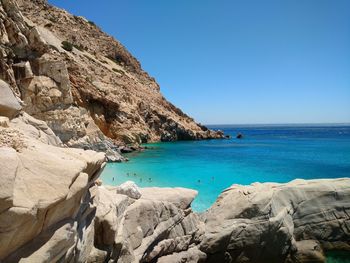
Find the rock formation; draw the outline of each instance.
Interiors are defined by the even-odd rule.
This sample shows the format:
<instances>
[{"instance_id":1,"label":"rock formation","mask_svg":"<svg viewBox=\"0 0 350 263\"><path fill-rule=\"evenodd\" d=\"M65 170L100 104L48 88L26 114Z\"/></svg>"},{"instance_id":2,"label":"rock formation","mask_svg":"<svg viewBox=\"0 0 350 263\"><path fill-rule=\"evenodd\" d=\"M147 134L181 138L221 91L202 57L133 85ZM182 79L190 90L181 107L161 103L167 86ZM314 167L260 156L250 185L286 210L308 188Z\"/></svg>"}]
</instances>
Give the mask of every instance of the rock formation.
<instances>
[{"instance_id":1,"label":"rock formation","mask_svg":"<svg viewBox=\"0 0 350 263\"><path fill-rule=\"evenodd\" d=\"M7 127L0 127L0 162L1 166L0 173L0 261L9 262L55 262L64 257L68 262L70 258L75 258L74 262L79 262L83 252L77 249L82 242L86 242L85 236L92 227L95 212L91 204L94 196L94 182L104 166L105 158L104 153L59 147L60 141L46 124L31 117L24 115L12 120Z\"/></svg>"},{"instance_id":2,"label":"rock formation","mask_svg":"<svg viewBox=\"0 0 350 263\"><path fill-rule=\"evenodd\" d=\"M189 189L142 189L136 199L128 196L131 191L124 191L122 195L119 188L115 187L98 186L95 182L105 165L105 154L87 150L68 148L63 148L60 140L45 123L25 114L21 114L10 121L8 117L1 117L0 122L0 242L0 262L105 262L111 260L118 262L150 262L174 252L182 252L192 249L189 256L205 255L194 247L199 244L203 226L197 215L192 212L190 205L197 192Z\"/></svg>"},{"instance_id":3,"label":"rock formation","mask_svg":"<svg viewBox=\"0 0 350 263\"><path fill-rule=\"evenodd\" d=\"M207 262L319 262L325 262L324 250L350 250L350 179L320 180L296 180L286 184L266 183L262 184L258 183L248 186L234 185L222 193L216 202L205 215L205 236L200 245L200 249L208 255Z\"/></svg>"},{"instance_id":4,"label":"rock formation","mask_svg":"<svg viewBox=\"0 0 350 263\"><path fill-rule=\"evenodd\" d=\"M38 119L46 121L49 126L61 140L65 144L71 147L99 150L111 153L118 151L112 144L129 144L155 141L186 140L214 138L222 138L222 134L211 131L195 122L180 110L164 99L155 80L142 70L140 64L118 41L102 32L98 27L84 18L71 15L65 11L51 6L42 0L29 1L19 0L1 0L1 52L0 78L8 82L17 96L23 101L23 107L26 112Z\"/></svg>"}]
</instances>

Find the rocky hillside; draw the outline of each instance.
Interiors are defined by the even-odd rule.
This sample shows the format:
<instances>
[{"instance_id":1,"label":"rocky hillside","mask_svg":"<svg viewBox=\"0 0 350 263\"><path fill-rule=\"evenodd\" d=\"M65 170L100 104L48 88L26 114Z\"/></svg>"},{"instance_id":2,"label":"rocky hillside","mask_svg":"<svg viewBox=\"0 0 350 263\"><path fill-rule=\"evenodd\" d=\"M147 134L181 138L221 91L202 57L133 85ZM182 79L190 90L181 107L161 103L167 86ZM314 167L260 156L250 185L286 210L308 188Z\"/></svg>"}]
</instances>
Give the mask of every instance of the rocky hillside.
<instances>
[{"instance_id":1,"label":"rocky hillside","mask_svg":"<svg viewBox=\"0 0 350 263\"><path fill-rule=\"evenodd\" d=\"M222 137L222 133L216 133L194 122L195 121L166 100L160 92L159 86L153 78L143 71L139 63L118 41L104 33L93 22L89 22L85 18L72 15L61 9L51 6L42 0L26 1L3 0L1 7L1 68L0 77L9 83L18 97L22 100L24 111L39 119L47 122L49 126L59 137L63 143L69 146L102 150L110 149L111 144L103 145L108 138L117 144L125 143L129 144L155 141L190 140Z\"/></svg>"}]
</instances>

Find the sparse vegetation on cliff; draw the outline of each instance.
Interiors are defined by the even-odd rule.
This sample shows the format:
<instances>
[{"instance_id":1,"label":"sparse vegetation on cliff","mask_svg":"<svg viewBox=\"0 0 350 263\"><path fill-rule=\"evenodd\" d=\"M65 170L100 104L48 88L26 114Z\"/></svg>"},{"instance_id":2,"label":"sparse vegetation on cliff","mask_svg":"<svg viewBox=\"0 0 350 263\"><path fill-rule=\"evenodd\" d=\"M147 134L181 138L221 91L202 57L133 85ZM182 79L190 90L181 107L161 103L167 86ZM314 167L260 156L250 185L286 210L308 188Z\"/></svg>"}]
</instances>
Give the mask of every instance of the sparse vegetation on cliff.
<instances>
[{"instance_id":1,"label":"sparse vegetation on cliff","mask_svg":"<svg viewBox=\"0 0 350 263\"><path fill-rule=\"evenodd\" d=\"M62 44L62 48L66 50L67 51L71 52L73 49L73 44L67 41L63 41Z\"/></svg>"}]
</instances>

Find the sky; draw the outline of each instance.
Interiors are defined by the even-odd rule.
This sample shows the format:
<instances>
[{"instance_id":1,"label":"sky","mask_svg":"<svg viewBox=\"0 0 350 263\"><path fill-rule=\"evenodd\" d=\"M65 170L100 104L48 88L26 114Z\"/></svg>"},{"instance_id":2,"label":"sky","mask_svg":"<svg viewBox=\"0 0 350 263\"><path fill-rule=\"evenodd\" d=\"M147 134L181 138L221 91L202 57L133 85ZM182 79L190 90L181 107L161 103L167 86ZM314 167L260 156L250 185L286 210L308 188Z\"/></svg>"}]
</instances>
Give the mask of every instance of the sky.
<instances>
[{"instance_id":1,"label":"sky","mask_svg":"<svg viewBox=\"0 0 350 263\"><path fill-rule=\"evenodd\" d=\"M318 123L350 123L350 1L344 0L166 0L49 0L50 3L93 21L107 33L112 35L122 43L141 63L142 67L159 82L163 94L167 99L200 122L206 124Z\"/></svg>"}]
</instances>

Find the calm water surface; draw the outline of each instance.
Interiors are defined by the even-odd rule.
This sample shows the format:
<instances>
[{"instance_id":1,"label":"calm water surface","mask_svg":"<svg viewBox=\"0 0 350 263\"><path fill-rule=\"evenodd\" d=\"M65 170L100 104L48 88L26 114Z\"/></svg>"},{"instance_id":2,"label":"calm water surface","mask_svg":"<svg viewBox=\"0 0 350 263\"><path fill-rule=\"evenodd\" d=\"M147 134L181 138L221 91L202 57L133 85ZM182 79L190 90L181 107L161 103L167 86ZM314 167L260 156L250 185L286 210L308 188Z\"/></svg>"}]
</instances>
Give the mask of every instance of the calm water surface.
<instances>
[{"instance_id":1,"label":"calm water surface","mask_svg":"<svg viewBox=\"0 0 350 263\"><path fill-rule=\"evenodd\" d=\"M255 182L287 182L297 178L311 179L324 178L350 177L350 125L334 126L230 126L213 126L209 128L222 129L226 133L234 137L228 140L211 140L149 144L150 149L140 153L129 154L130 161L122 164L114 163L108 164L102 175L102 179L106 184L115 185L131 180L136 182L141 187L157 186L170 187L184 187L196 189L199 193L192 206L195 211L203 211L210 207L222 190L233 184L241 184L246 185ZM237 133L242 133L245 137L240 140L235 138Z\"/></svg>"}]
</instances>

